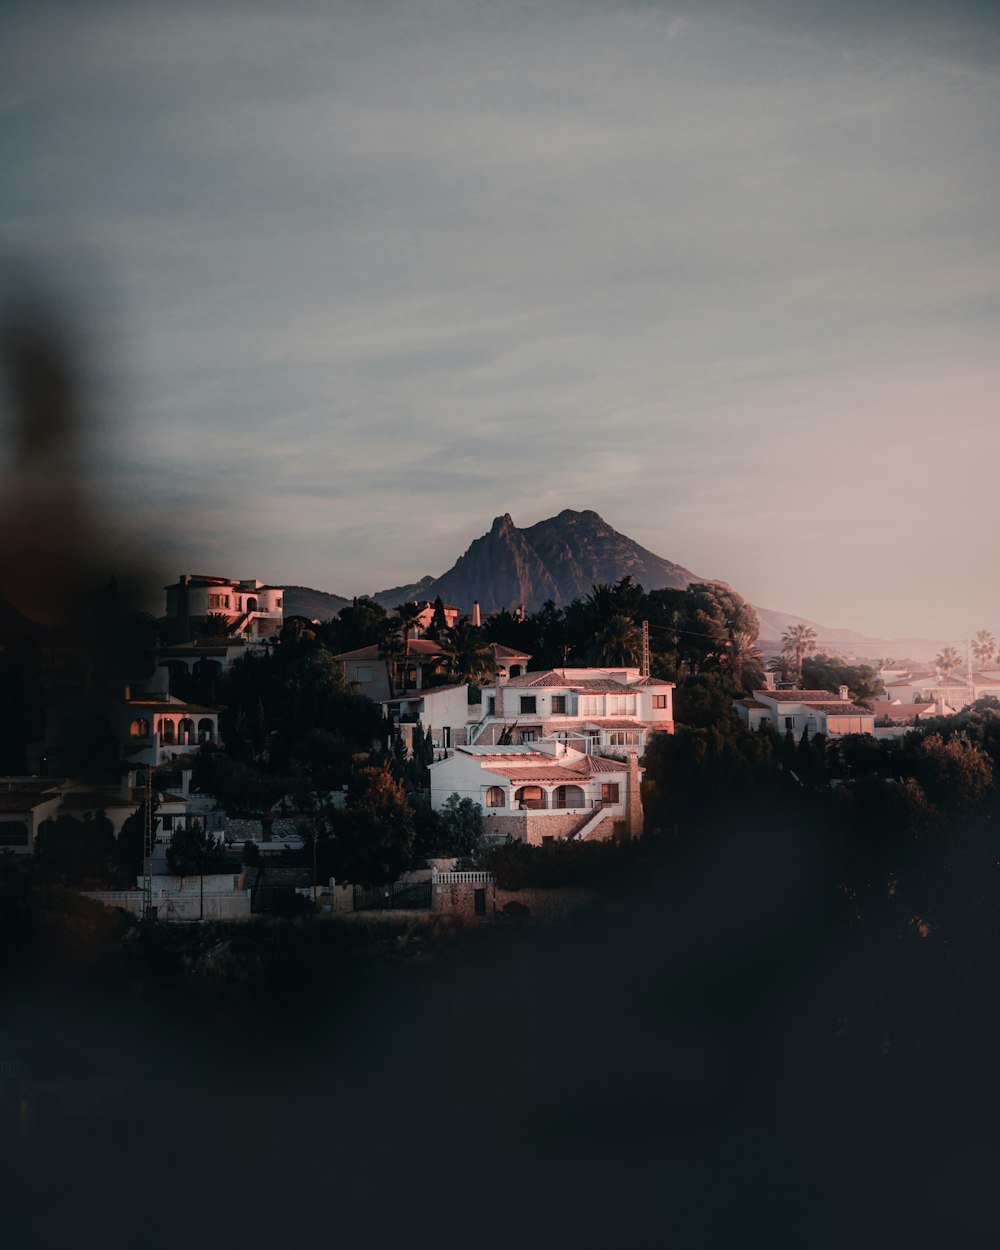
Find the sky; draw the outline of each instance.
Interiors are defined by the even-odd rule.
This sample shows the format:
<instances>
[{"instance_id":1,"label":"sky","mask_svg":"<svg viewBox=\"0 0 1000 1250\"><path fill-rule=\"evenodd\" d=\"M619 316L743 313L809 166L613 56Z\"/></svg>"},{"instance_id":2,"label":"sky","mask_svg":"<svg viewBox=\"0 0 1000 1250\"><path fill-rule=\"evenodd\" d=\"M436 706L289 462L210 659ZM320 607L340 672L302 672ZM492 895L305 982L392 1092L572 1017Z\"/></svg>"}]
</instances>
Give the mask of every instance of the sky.
<instances>
[{"instance_id":1,"label":"sky","mask_svg":"<svg viewBox=\"0 0 1000 1250\"><path fill-rule=\"evenodd\" d=\"M172 572L209 572L360 595L441 572L502 513L524 527L566 508L590 509L655 553L731 584L756 604L871 633L961 639L983 626L1000 634L996 485L1000 478L1000 160L1000 13L996 4L723 2L675 5L574 0L333 0L327 4L51 3L7 4L0 58L0 282L30 279L72 316L84 348L92 427L78 472L110 528L146 546Z\"/></svg>"}]
</instances>

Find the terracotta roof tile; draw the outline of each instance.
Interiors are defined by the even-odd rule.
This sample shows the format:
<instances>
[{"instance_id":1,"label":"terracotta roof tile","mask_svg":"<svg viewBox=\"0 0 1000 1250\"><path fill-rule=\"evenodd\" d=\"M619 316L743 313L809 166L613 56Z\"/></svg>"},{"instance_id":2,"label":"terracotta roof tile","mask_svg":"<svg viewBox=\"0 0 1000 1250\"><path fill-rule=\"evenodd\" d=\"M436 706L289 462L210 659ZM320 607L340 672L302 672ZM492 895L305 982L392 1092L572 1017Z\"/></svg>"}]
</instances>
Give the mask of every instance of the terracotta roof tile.
<instances>
[{"instance_id":1,"label":"terracotta roof tile","mask_svg":"<svg viewBox=\"0 0 1000 1250\"><path fill-rule=\"evenodd\" d=\"M804 705L811 710L819 711L829 716L841 716L845 715L856 716L873 716L873 712L854 703L839 701L831 702L808 702Z\"/></svg>"}]
</instances>

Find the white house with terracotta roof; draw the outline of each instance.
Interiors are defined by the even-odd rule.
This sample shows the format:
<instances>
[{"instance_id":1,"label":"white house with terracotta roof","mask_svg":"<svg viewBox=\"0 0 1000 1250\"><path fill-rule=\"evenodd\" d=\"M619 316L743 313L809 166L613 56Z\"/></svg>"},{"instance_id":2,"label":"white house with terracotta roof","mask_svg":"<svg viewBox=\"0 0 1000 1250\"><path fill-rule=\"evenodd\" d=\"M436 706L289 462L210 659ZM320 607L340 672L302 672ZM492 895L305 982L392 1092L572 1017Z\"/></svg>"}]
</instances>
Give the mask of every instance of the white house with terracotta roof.
<instances>
[{"instance_id":1,"label":"white house with terracotta roof","mask_svg":"<svg viewBox=\"0 0 1000 1250\"><path fill-rule=\"evenodd\" d=\"M754 690L752 697L734 701L733 706L745 726L754 731L766 723L782 735L789 731L798 740L807 729L810 736L823 734L830 738L845 736L849 734L874 734L875 713L850 701L846 685L841 687L837 696L826 690Z\"/></svg>"},{"instance_id":2,"label":"white house with terracotta roof","mask_svg":"<svg viewBox=\"0 0 1000 1250\"><path fill-rule=\"evenodd\" d=\"M231 632L252 643L279 634L283 624L283 606L284 588L271 586L254 579L241 580L200 574L181 575L178 582L166 587L166 616L165 625L186 636L191 620L219 613L229 619Z\"/></svg>"},{"instance_id":3,"label":"white house with terracotta roof","mask_svg":"<svg viewBox=\"0 0 1000 1250\"><path fill-rule=\"evenodd\" d=\"M120 732L124 742L122 754L131 764L158 765L197 750L203 745L219 743L218 710L186 702L170 695L149 694L127 697L119 714Z\"/></svg>"},{"instance_id":4,"label":"white house with terracotta roof","mask_svg":"<svg viewBox=\"0 0 1000 1250\"><path fill-rule=\"evenodd\" d=\"M345 684L357 686L358 692L380 702L391 697L385 658L381 657L379 645L370 645L333 656L342 665ZM447 648L443 643L423 638L410 638L409 645L407 687L417 692L431 684L434 677L441 673L447 658Z\"/></svg>"},{"instance_id":5,"label":"white house with terracotta roof","mask_svg":"<svg viewBox=\"0 0 1000 1250\"><path fill-rule=\"evenodd\" d=\"M515 743L532 743L557 740L585 752L641 753L651 732L674 732L672 701L674 683L641 675L638 668L565 668L499 679L483 689L482 718L470 728L468 743L482 745L495 744L506 734Z\"/></svg>"},{"instance_id":6,"label":"white house with terracotta roof","mask_svg":"<svg viewBox=\"0 0 1000 1250\"><path fill-rule=\"evenodd\" d=\"M497 840L511 838L537 845L553 839L599 840L617 836L638 837L642 834L641 773L635 753L627 761L587 754L558 741L524 745L459 746L448 756L430 766L432 808L440 811L452 794L472 798L484 811L484 836Z\"/></svg>"}]
</instances>

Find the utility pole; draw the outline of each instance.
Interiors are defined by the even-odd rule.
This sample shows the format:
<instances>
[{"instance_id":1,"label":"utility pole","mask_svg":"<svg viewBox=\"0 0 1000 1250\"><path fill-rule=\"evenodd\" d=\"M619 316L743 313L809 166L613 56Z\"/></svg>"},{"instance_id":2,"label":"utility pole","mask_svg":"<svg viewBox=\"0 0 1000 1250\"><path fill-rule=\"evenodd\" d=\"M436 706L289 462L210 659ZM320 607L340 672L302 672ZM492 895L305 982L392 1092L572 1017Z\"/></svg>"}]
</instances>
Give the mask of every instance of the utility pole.
<instances>
[{"instance_id":1,"label":"utility pole","mask_svg":"<svg viewBox=\"0 0 1000 1250\"><path fill-rule=\"evenodd\" d=\"M154 823L152 807L152 767L147 765L145 780L144 807L144 847L143 870L143 906L142 913L144 921L154 919L152 903L152 876L151 865L154 841Z\"/></svg>"},{"instance_id":2,"label":"utility pole","mask_svg":"<svg viewBox=\"0 0 1000 1250\"><path fill-rule=\"evenodd\" d=\"M650 655L649 624L648 620L642 620L642 644L641 677L650 677Z\"/></svg>"}]
</instances>

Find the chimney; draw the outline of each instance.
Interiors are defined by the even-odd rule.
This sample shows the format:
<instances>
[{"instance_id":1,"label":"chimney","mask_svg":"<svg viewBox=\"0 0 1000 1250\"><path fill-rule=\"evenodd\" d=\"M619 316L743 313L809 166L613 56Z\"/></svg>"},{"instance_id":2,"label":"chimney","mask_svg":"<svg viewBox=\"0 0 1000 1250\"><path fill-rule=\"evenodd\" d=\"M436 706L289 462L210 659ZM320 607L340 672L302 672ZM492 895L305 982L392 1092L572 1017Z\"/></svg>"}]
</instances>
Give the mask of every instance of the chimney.
<instances>
[{"instance_id":1,"label":"chimney","mask_svg":"<svg viewBox=\"0 0 1000 1250\"><path fill-rule=\"evenodd\" d=\"M639 766L637 753L629 752L628 759L626 805L626 836L630 839L642 838L643 833L643 810L641 790L641 774Z\"/></svg>"},{"instance_id":2,"label":"chimney","mask_svg":"<svg viewBox=\"0 0 1000 1250\"><path fill-rule=\"evenodd\" d=\"M764 674L764 688L769 691L773 691L775 688L775 673L772 671L766 671Z\"/></svg>"},{"instance_id":3,"label":"chimney","mask_svg":"<svg viewBox=\"0 0 1000 1250\"><path fill-rule=\"evenodd\" d=\"M190 642L190 599L189 580L187 575L180 575L177 604L178 627L177 637L180 642Z\"/></svg>"},{"instance_id":4,"label":"chimney","mask_svg":"<svg viewBox=\"0 0 1000 1250\"><path fill-rule=\"evenodd\" d=\"M474 600L472 608L472 625L477 628L481 626L481 621L480 604L478 600Z\"/></svg>"},{"instance_id":5,"label":"chimney","mask_svg":"<svg viewBox=\"0 0 1000 1250\"><path fill-rule=\"evenodd\" d=\"M838 695L840 700L845 701L849 701L849 689L847 685L840 685L838 689Z\"/></svg>"}]
</instances>

